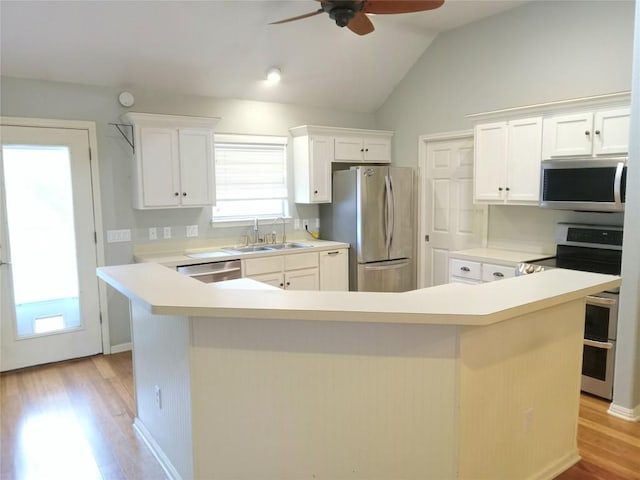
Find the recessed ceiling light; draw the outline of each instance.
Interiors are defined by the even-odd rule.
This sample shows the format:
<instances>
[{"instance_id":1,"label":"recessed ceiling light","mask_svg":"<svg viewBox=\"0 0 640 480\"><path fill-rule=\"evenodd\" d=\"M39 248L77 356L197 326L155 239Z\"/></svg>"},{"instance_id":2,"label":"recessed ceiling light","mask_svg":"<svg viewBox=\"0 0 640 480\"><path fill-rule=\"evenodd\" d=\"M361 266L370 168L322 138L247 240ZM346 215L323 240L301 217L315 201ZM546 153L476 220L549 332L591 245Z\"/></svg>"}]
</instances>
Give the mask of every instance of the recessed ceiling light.
<instances>
[{"instance_id":1,"label":"recessed ceiling light","mask_svg":"<svg viewBox=\"0 0 640 480\"><path fill-rule=\"evenodd\" d=\"M275 67L272 67L267 70L267 74L266 78L268 83L273 84L274 84L278 83L281 79L281 72L279 68Z\"/></svg>"}]
</instances>

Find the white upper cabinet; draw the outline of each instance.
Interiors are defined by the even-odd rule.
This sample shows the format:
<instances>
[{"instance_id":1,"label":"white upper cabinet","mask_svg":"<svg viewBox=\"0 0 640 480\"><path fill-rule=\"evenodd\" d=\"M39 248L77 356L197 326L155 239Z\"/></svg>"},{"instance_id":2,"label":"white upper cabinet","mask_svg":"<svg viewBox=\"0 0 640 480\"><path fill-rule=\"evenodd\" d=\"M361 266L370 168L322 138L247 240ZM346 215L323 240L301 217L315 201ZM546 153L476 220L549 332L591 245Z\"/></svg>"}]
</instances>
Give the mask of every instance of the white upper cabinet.
<instances>
[{"instance_id":1,"label":"white upper cabinet","mask_svg":"<svg viewBox=\"0 0 640 480\"><path fill-rule=\"evenodd\" d=\"M296 203L331 203L331 163L333 156L333 138L321 135L305 135L293 138L294 174L294 197Z\"/></svg>"},{"instance_id":2,"label":"white upper cabinet","mask_svg":"<svg viewBox=\"0 0 640 480\"><path fill-rule=\"evenodd\" d=\"M214 161L213 141L216 118L190 117L136 113L130 112L122 118L133 125L134 151L133 190L133 207L137 209L155 209L189 207L201 207L213 205L215 200Z\"/></svg>"},{"instance_id":3,"label":"white upper cabinet","mask_svg":"<svg viewBox=\"0 0 640 480\"><path fill-rule=\"evenodd\" d=\"M391 163L391 136L374 136L369 137L349 136L335 137L334 149L334 161L339 162L368 163Z\"/></svg>"},{"instance_id":4,"label":"white upper cabinet","mask_svg":"<svg viewBox=\"0 0 640 480\"><path fill-rule=\"evenodd\" d=\"M547 159L567 157L584 156L620 155L628 153L630 108L619 108L617 109L603 110L552 116L544 119L543 136L543 158Z\"/></svg>"},{"instance_id":5,"label":"white upper cabinet","mask_svg":"<svg viewBox=\"0 0 640 480\"><path fill-rule=\"evenodd\" d=\"M368 130L320 126L309 126L305 125L289 129L293 137L294 191L295 202L311 204L316 203L331 203L331 192L332 162L353 163L391 163L391 139L394 133L389 131Z\"/></svg>"},{"instance_id":6,"label":"white upper cabinet","mask_svg":"<svg viewBox=\"0 0 640 480\"><path fill-rule=\"evenodd\" d=\"M479 203L492 204L537 204L539 200L539 186L542 136L542 117L530 118L476 125L475 129L474 178L474 200Z\"/></svg>"}]
</instances>

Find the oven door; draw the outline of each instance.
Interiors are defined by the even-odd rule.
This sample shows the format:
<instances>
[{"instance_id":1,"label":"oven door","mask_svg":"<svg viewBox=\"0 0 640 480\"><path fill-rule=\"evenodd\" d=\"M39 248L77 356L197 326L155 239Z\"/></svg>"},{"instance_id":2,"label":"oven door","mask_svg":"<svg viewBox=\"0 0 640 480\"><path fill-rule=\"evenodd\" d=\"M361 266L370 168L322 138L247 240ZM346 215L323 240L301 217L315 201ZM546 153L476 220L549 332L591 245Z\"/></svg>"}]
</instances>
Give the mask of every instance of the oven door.
<instances>
[{"instance_id":1,"label":"oven door","mask_svg":"<svg viewBox=\"0 0 640 480\"><path fill-rule=\"evenodd\" d=\"M612 400L613 381L616 341L600 342L584 339L581 390L609 400Z\"/></svg>"},{"instance_id":2,"label":"oven door","mask_svg":"<svg viewBox=\"0 0 640 480\"><path fill-rule=\"evenodd\" d=\"M586 304L585 327L585 339L602 342L616 339L617 331L618 303L619 294L607 292L603 292L596 295L587 296Z\"/></svg>"}]
</instances>

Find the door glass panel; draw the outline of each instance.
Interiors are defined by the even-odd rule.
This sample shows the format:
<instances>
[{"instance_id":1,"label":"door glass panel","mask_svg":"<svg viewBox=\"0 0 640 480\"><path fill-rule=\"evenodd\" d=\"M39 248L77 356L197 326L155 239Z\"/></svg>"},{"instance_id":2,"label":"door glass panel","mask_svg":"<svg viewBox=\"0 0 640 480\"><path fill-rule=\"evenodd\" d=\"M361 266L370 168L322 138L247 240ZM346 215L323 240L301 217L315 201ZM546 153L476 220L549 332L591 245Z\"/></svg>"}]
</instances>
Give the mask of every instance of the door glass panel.
<instances>
[{"instance_id":1,"label":"door glass panel","mask_svg":"<svg viewBox=\"0 0 640 480\"><path fill-rule=\"evenodd\" d=\"M18 337L52 333L80 327L79 293L70 157L69 147L47 146L4 145L2 151L12 277L13 296L15 301L16 329Z\"/></svg>"}]
</instances>

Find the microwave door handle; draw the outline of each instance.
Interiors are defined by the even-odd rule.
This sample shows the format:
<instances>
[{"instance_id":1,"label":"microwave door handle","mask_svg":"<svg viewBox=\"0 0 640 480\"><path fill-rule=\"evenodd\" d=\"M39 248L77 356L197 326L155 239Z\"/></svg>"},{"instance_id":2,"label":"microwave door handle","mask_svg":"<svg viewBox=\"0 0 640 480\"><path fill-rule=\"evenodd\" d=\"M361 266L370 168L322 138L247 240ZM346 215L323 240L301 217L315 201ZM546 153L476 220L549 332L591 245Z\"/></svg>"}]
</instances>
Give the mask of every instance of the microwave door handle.
<instances>
[{"instance_id":1,"label":"microwave door handle","mask_svg":"<svg viewBox=\"0 0 640 480\"><path fill-rule=\"evenodd\" d=\"M621 187L622 177L624 166L624 162L619 162L616 167L616 170L614 180L614 198L616 205L620 207L622 206L621 191Z\"/></svg>"}]
</instances>

